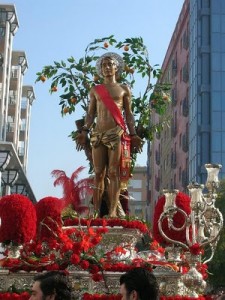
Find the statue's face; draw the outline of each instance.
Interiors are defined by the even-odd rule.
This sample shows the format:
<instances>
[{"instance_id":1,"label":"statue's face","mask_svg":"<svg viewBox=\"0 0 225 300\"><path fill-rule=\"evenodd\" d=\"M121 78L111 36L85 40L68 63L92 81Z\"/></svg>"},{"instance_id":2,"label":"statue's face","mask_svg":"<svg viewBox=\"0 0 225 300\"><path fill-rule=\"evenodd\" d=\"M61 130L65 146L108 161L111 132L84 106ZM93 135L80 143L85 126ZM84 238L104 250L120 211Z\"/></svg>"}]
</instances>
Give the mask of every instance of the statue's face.
<instances>
[{"instance_id":1,"label":"statue's face","mask_svg":"<svg viewBox=\"0 0 225 300\"><path fill-rule=\"evenodd\" d=\"M108 58L104 58L102 61L101 65L102 73L103 77L114 76L116 73L118 69L116 65L116 64L113 59Z\"/></svg>"}]
</instances>

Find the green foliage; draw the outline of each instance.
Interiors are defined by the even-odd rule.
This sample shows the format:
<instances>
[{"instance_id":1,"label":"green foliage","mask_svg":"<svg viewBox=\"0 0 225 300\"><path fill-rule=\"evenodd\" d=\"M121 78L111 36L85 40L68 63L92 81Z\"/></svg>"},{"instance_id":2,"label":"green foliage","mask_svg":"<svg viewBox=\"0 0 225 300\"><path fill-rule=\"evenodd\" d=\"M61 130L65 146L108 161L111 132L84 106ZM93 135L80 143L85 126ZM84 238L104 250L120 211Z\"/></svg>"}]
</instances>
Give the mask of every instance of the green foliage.
<instances>
[{"instance_id":1,"label":"green foliage","mask_svg":"<svg viewBox=\"0 0 225 300\"><path fill-rule=\"evenodd\" d=\"M161 71L157 65L151 66L149 60L148 52L141 37L133 38L128 38L123 41L118 41L112 36L96 39L87 46L84 52L84 57L77 59L71 57L64 61L55 62L51 65L44 66L42 70L38 72L36 82L40 81L44 82L47 79L51 79L50 88L50 93L54 93L60 89L62 93L59 97L59 104L62 116L66 114L73 114L79 105L83 110L85 115L89 101L89 91L91 87L102 82L102 80L96 73L95 65L96 61L103 52L108 50L111 46L122 56L125 63L124 71L118 81L124 84L128 84L133 92L137 90L138 82L138 77L145 82L145 87L143 93L139 92L137 96L132 95L132 110L134 114L137 132L141 138L148 140L152 140L155 132L160 132L167 123L167 119L161 123L150 126L150 116L153 111L161 115L165 113L170 101L169 93L170 85L160 82ZM74 139L77 133L72 132L70 136ZM151 81L153 79L158 82L152 85ZM95 54L100 51L99 55Z\"/></svg>"},{"instance_id":2,"label":"green foliage","mask_svg":"<svg viewBox=\"0 0 225 300\"><path fill-rule=\"evenodd\" d=\"M215 288L220 286L224 286L225 284L225 272L222 270L225 270L225 228L223 227L219 241L213 259L209 264L209 281ZM224 219L225 217L225 204L224 206L225 200L225 179L221 180L220 185L217 201L216 200L216 205L219 209L221 212L223 216Z\"/></svg>"}]
</instances>

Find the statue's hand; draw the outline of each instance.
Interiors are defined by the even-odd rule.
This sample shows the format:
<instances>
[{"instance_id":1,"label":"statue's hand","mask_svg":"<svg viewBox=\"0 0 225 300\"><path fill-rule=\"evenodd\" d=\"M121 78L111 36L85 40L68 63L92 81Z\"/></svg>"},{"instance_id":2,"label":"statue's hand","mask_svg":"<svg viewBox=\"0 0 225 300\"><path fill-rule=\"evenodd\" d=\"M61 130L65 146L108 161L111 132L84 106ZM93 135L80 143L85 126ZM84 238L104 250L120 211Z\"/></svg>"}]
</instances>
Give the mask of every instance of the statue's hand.
<instances>
[{"instance_id":1,"label":"statue's hand","mask_svg":"<svg viewBox=\"0 0 225 300\"><path fill-rule=\"evenodd\" d=\"M79 151L85 149L86 146L88 145L89 141L88 135L86 131L81 131L83 132L79 132L76 137L76 149Z\"/></svg>"},{"instance_id":2,"label":"statue's hand","mask_svg":"<svg viewBox=\"0 0 225 300\"><path fill-rule=\"evenodd\" d=\"M144 142L138 135L135 135L131 136L131 152L140 153L142 152L142 149Z\"/></svg>"}]
</instances>

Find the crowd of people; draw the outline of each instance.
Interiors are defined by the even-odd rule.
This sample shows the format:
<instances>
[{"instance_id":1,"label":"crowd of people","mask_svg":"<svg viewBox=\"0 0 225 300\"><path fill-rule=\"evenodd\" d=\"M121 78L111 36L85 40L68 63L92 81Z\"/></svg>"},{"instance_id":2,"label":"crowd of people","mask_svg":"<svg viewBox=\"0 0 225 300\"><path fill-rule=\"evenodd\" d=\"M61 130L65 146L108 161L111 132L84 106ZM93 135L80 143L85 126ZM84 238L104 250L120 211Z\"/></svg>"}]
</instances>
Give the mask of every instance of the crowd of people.
<instances>
[{"instance_id":1,"label":"crowd of people","mask_svg":"<svg viewBox=\"0 0 225 300\"><path fill-rule=\"evenodd\" d=\"M153 273L143 268L135 268L120 276L120 292L122 300L157 300L159 297L159 289L158 284L156 278ZM65 272L59 271L50 271L38 275L34 277L34 282L32 288L30 300L73 300L73 292L70 284L69 279Z\"/></svg>"}]
</instances>

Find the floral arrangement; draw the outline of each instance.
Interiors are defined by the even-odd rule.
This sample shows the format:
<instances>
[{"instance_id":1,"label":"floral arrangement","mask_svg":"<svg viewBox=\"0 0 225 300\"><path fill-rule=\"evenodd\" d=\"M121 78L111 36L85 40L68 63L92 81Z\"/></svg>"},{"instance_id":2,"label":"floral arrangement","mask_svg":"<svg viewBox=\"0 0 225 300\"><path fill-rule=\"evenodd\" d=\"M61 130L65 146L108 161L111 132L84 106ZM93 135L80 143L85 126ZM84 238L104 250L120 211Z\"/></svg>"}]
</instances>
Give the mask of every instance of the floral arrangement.
<instances>
[{"instance_id":1,"label":"floral arrangement","mask_svg":"<svg viewBox=\"0 0 225 300\"><path fill-rule=\"evenodd\" d=\"M23 195L19 194L13 194L11 195L3 196L0 200L0 216L1 220L0 233L0 242L4 244L12 244L16 245L21 244L28 242L34 238L36 234L36 211L34 206L30 199Z\"/></svg>"},{"instance_id":2,"label":"floral arrangement","mask_svg":"<svg viewBox=\"0 0 225 300\"><path fill-rule=\"evenodd\" d=\"M153 269L151 265L148 261L140 258L130 259L124 259L120 261L115 261L115 257L120 257L121 255L125 255L130 248L130 244L119 246L121 245L116 246L111 250L106 252L98 250L96 246L101 242L103 234L108 232L107 224L108 224L107 220L102 219L102 224L99 226L91 226L92 221L90 220L85 222L86 226L82 226L63 228L59 226L55 229L55 223L49 223L48 229L53 233L47 237L42 235L42 239L38 239L24 244L19 258L7 258L2 262L2 266L13 272L20 270L28 271L59 270L63 270L72 265L91 273L93 281L99 281L103 279L102 271L111 271L124 272L139 266L143 266L149 269ZM125 225L129 228L129 221L126 221ZM131 228L135 228L131 220ZM54 232L51 226L52 224L54 227ZM137 221L136 225L140 225Z\"/></svg>"},{"instance_id":3,"label":"floral arrangement","mask_svg":"<svg viewBox=\"0 0 225 300\"><path fill-rule=\"evenodd\" d=\"M54 270L63 270L69 273L69 270L86 271L94 282L103 281L105 288L109 290L107 295L94 294L84 293L83 298L87 300L92 299L114 300L119 300L121 296L109 294L110 290L107 284L107 272L126 272L136 267L143 267L152 271L155 266L164 266L182 274L187 273L190 269L188 262L185 258L185 253L181 264L177 265L166 261L164 256L165 250L157 240L153 240L147 225L140 220L128 218L127 219L87 218L67 218L63 220L61 217L63 206L63 201L53 197L45 197L36 205L37 211L37 220L38 228L36 237L31 240L24 242L20 250L20 256L16 258L12 257L5 251L5 258L1 260L1 266L7 269L11 272L26 271L34 271L38 272ZM111 248L105 247L101 243L105 234L108 234L112 227L130 229L134 229L145 235L148 234L150 239L147 251L140 252L130 256L132 246L129 241L114 245ZM29 299L29 295L26 290L22 293L8 291L4 293L0 293L0 299ZM202 274L204 279L208 277L207 270L206 264L197 263L197 270ZM203 253L198 244L194 244L189 250L194 256ZM176 296L170 298L175 300L179 298L190 299L187 297Z\"/></svg>"},{"instance_id":4,"label":"floral arrangement","mask_svg":"<svg viewBox=\"0 0 225 300\"><path fill-rule=\"evenodd\" d=\"M64 202L59 199L55 197L46 197L37 202L36 204L37 224L37 235L38 239L42 240L44 238L49 238L54 236L54 232L56 231L57 232L58 227L62 227L62 221L61 214L64 207Z\"/></svg>"},{"instance_id":5,"label":"floral arrangement","mask_svg":"<svg viewBox=\"0 0 225 300\"><path fill-rule=\"evenodd\" d=\"M84 293L82 300L121 300L122 298L120 294L94 294ZM0 300L23 300L27 300L30 298L30 294L28 292L16 293L4 292L0 292ZM178 296L172 296L168 297L164 296L160 296L159 300L192 300L194 299L190 297L176 295ZM196 300L211 300L214 298L210 295L205 295L207 296L200 296L196 298L194 298Z\"/></svg>"},{"instance_id":6,"label":"floral arrangement","mask_svg":"<svg viewBox=\"0 0 225 300\"><path fill-rule=\"evenodd\" d=\"M30 298L30 294L27 292L16 293L6 292L0 292L0 300L15 300L13 299L18 300L28 300Z\"/></svg>"},{"instance_id":7,"label":"floral arrangement","mask_svg":"<svg viewBox=\"0 0 225 300\"><path fill-rule=\"evenodd\" d=\"M164 240L159 231L158 225L158 221L163 210L165 203L165 196L161 196L158 200L156 204L154 213L153 230L153 235L156 241L160 243L162 243L167 244L168 242ZM162 227L165 234L170 238L181 242L186 243L186 240L185 229L180 231L176 231L168 228L168 224L167 219L163 220ZM191 211L190 206L190 197L187 195L181 192L179 192L176 196L176 205L183 210L189 215ZM182 215L179 211L174 215L173 222L174 220L174 225L178 228L182 227L185 221L183 214Z\"/></svg>"},{"instance_id":8,"label":"floral arrangement","mask_svg":"<svg viewBox=\"0 0 225 300\"><path fill-rule=\"evenodd\" d=\"M74 218L72 219L68 218L64 220L64 226L78 226L76 225L86 226L90 222L91 227L92 226L102 226L115 227L132 228L137 229L141 232L146 234L149 230L147 224L142 221L135 219L130 218L124 219L115 218L111 219L102 218L88 219L84 218L82 219L78 218Z\"/></svg>"}]
</instances>

